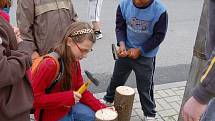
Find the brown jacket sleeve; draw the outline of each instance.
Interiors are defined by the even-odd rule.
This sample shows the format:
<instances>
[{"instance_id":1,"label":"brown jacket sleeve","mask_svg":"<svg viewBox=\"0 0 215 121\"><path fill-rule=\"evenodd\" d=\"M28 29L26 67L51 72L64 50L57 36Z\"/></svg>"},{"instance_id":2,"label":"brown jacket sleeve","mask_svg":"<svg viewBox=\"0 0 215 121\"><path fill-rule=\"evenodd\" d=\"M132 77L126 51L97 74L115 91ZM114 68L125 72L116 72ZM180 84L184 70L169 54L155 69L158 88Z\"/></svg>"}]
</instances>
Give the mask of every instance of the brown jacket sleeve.
<instances>
[{"instance_id":1,"label":"brown jacket sleeve","mask_svg":"<svg viewBox=\"0 0 215 121\"><path fill-rule=\"evenodd\" d=\"M0 89L9 85L11 85L15 83L24 77L24 75L27 69L30 68L31 62L31 58L30 56L32 52L28 50L30 50L31 46L27 45L30 44L25 42L20 42L18 46L18 51L17 48L17 44L15 34L12 29L10 25L0 17Z\"/></svg>"},{"instance_id":2,"label":"brown jacket sleeve","mask_svg":"<svg viewBox=\"0 0 215 121\"><path fill-rule=\"evenodd\" d=\"M11 56L7 57L4 54L5 49L1 44L0 47L0 79L0 88L7 87L5 86L11 85L15 83L24 76L27 69L30 68L31 62L31 60L30 55L29 57L27 53L18 52L20 51L16 50L18 51L11 51Z\"/></svg>"},{"instance_id":3,"label":"brown jacket sleeve","mask_svg":"<svg viewBox=\"0 0 215 121\"><path fill-rule=\"evenodd\" d=\"M37 48L35 42L35 40L33 34L33 30L34 14L34 3L33 1L35 0L18 0L17 3L17 14L16 12L17 20L17 25L20 30L21 36L21 38L25 41L29 42L32 46L33 47L32 49L34 52Z\"/></svg>"},{"instance_id":4,"label":"brown jacket sleeve","mask_svg":"<svg viewBox=\"0 0 215 121\"><path fill-rule=\"evenodd\" d=\"M208 62L207 67L201 78L201 82L194 90L193 95L195 99L199 101L199 102L203 104L207 104L214 96L215 98L215 48L210 59Z\"/></svg>"},{"instance_id":5,"label":"brown jacket sleeve","mask_svg":"<svg viewBox=\"0 0 215 121\"><path fill-rule=\"evenodd\" d=\"M207 65L203 74L201 78L201 82L194 90L193 95L195 99L199 102L203 104L207 104L214 96L215 98L215 22L214 24L215 16L215 0L209 0L208 12L209 26L209 32L206 47L208 50L208 55L210 56L210 60L209 58Z\"/></svg>"}]
</instances>

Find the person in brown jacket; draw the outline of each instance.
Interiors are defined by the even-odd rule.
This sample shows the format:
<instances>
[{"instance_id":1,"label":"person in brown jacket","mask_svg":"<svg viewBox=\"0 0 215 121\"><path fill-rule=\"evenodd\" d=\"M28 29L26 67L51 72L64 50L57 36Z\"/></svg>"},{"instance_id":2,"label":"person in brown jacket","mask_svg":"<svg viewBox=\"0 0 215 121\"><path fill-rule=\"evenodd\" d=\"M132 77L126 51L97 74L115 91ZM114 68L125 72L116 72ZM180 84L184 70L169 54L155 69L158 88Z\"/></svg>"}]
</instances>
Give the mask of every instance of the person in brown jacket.
<instances>
[{"instance_id":1,"label":"person in brown jacket","mask_svg":"<svg viewBox=\"0 0 215 121\"><path fill-rule=\"evenodd\" d=\"M183 121L215 121L215 21L214 23L215 17L215 0L208 0L208 24L207 37L205 47L205 53L208 60L207 59L207 64L202 74L200 79L200 83L194 88L191 96L185 103L182 111Z\"/></svg>"},{"instance_id":2,"label":"person in brown jacket","mask_svg":"<svg viewBox=\"0 0 215 121\"><path fill-rule=\"evenodd\" d=\"M19 29L20 29L22 40L30 42L33 46L32 50L34 51L32 58L32 59L40 55L42 55L47 54L50 49L54 47L56 43L58 43L59 40L63 40L63 34L67 27L67 26L76 21L77 15L73 7L71 0L18 0L17 3L17 23Z\"/></svg>"},{"instance_id":3,"label":"person in brown jacket","mask_svg":"<svg viewBox=\"0 0 215 121\"><path fill-rule=\"evenodd\" d=\"M22 41L22 39L16 39L16 37L12 27L9 24L1 15L0 18L0 121L29 121L30 119L29 114L30 110L32 107L33 99L33 95L31 85L26 75L26 70L30 68L31 64L31 51L29 43Z\"/></svg>"}]
</instances>

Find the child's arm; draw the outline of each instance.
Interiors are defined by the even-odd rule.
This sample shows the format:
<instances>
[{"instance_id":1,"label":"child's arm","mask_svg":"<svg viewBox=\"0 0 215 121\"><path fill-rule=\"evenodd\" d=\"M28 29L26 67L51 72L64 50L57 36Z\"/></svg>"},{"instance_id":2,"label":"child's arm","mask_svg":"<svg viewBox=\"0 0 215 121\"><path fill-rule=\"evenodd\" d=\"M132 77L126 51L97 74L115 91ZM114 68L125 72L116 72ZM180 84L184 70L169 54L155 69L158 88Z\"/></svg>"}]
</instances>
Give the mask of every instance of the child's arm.
<instances>
[{"instance_id":1,"label":"child's arm","mask_svg":"<svg viewBox=\"0 0 215 121\"><path fill-rule=\"evenodd\" d=\"M119 47L119 49L117 51L118 56L121 57L127 57L127 55L125 43L127 35L126 34L126 27L127 29L126 21L123 17L120 6L120 4L117 9L116 16L116 24L115 33L116 31L117 44Z\"/></svg>"},{"instance_id":2,"label":"child's arm","mask_svg":"<svg viewBox=\"0 0 215 121\"><path fill-rule=\"evenodd\" d=\"M159 22L156 22L154 26L153 33L152 37L147 41L144 44L144 50L141 51L144 51L146 53L152 50L160 45L160 44L164 39L167 31L168 21L168 17L167 12L165 12L162 14L161 15L158 21Z\"/></svg>"},{"instance_id":3,"label":"child's arm","mask_svg":"<svg viewBox=\"0 0 215 121\"><path fill-rule=\"evenodd\" d=\"M120 6L120 4L117 9L116 16L116 28L115 29L117 41L117 45L119 45L121 40L122 41L124 42L126 39L126 30L127 26L126 25L126 21L123 17Z\"/></svg>"},{"instance_id":4,"label":"child's arm","mask_svg":"<svg viewBox=\"0 0 215 121\"><path fill-rule=\"evenodd\" d=\"M80 101L81 102L87 105L95 111L99 110L100 109L105 108L107 107L103 104L97 99L96 99L90 91L86 90L82 95L82 97Z\"/></svg>"},{"instance_id":5,"label":"child's arm","mask_svg":"<svg viewBox=\"0 0 215 121\"><path fill-rule=\"evenodd\" d=\"M85 90L85 91L82 95L82 97L80 101L82 103L87 105L95 111L99 110L100 109L107 107L99 101L99 100L95 98L91 92L87 90ZM83 83L83 79L81 73L80 63L78 63L77 72L77 79L75 83L77 84L75 84L76 86L76 90L80 88Z\"/></svg>"},{"instance_id":6,"label":"child's arm","mask_svg":"<svg viewBox=\"0 0 215 121\"><path fill-rule=\"evenodd\" d=\"M37 108L50 109L60 107L69 107L75 104L73 92L71 91L58 92L49 94L45 94L45 89L50 85L53 80L53 76L54 78L56 76L57 66L53 61L51 58L45 58L41 63L38 68L37 73L33 76L32 81L33 81L32 84L35 98L34 101L34 107Z\"/></svg>"}]
</instances>

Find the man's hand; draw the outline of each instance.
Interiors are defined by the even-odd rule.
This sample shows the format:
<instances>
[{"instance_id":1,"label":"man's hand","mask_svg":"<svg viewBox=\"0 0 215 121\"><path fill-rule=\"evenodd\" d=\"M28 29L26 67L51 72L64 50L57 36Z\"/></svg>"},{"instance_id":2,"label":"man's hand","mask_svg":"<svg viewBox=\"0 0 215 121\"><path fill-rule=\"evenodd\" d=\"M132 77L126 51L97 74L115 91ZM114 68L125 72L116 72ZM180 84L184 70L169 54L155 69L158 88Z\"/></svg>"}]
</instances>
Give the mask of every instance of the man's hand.
<instances>
[{"instance_id":1,"label":"man's hand","mask_svg":"<svg viewBox=\"0 0 215 121\"><path fill-rule=\"evenodd\" d=\"M122 41L120 41L120 46L117 52L118 56L124 58L122 57L127 57L127 53L125 45L126 44Z\"/></svg>"},{"instance_id":2,"label":"man's hand","mask_svg":"<svg viewBox=\"0 0 215 121\"><path fill-rule=\"evenodd\" d=\"M185 121L199 121L201 116L205 110L207 106L207 105L200 104L194 97L191 97L185 104L182 111L183 119Z\"/></svg>"},{"instance_id":3,"label":"man's hand","mask_svg":"<svg viewBox=\"0 0 215 121\"><path fill-rule=\"evenodd\" d=\"M141 55L141 51L140 48L130 48L127 53L128 53L128 57L132 59L136 59Z\"/></svg>"},{"instance_id":4,"label":"man's hand","mask_svg":"<svg viewBox=\"0 0 215 121\"><path fill-rule=\"evenodd\" d=\"M75 102L75 104L78 103L82 96L80 93L73 91Z\"/></svg>"}]
</instances>

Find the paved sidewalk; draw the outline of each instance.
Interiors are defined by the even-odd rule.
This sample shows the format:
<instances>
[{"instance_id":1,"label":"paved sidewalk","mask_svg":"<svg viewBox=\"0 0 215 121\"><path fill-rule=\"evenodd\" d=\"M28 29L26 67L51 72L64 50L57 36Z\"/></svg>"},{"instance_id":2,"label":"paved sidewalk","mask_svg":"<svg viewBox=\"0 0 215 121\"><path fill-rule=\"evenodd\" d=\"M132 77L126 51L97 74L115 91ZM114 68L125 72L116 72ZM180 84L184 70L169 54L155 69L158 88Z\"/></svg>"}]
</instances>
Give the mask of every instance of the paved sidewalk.
<instances>
[{"instance_id":1,"label":"paved sidewalk","mask_svg":"<svg viewBox=\"0 0 215 121\"><path fill-rule=\"evenodd\" d=\"M182 82L169 83L160 85L155 85L155 90L156 108L157 112L156 121L177 121L183 97L184 91L186 85L186 81L182 81ZM136 88L134 88L136 93L131 116L131 121L144 121L144 116L142 111L138 93ZM100 99L102 99L105 93L99 93L95 94L95 96Z\"/></svg>"},{"instance_id":2,"label":"paved sidewalk","mask_svg":"<svg viewBox=\"0 0 215 121\"><path fill-rule=\"evenodd\" d=\"M177 121L179 112L183 97L184 91L186 85L186 81L181 81L183 82L166 83L168 84L155 85L155 90L156 108L157 112L156 121ZM142 111L138 93L136 88L134 88L136 93L131 116L131 121L144 121L144 116ZM105 93L105 92L101 93L96 93L95 95L98 99L102 99ZM33 121L33 118L32 119L31 121ZM31 117L34 117L32 116L31 114Z\"/></svg>"}]
</instances>

